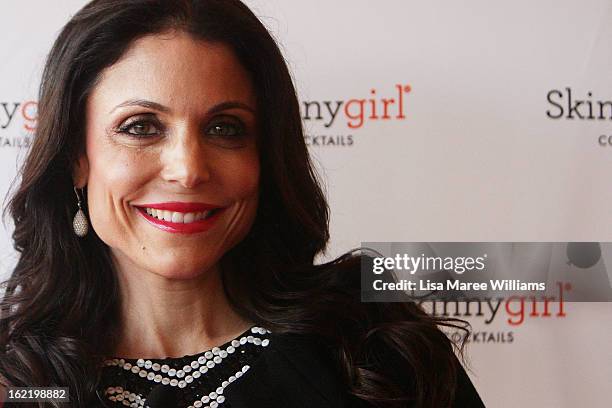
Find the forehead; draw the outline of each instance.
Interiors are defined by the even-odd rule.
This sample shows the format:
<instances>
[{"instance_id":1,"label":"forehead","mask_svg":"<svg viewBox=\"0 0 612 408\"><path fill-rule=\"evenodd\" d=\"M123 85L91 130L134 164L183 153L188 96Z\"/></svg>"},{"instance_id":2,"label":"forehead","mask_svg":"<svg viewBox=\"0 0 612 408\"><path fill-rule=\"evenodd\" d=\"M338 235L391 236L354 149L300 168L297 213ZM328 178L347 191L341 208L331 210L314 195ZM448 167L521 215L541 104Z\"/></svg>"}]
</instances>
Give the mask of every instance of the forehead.
<instances>
[{"instance_id":1,"label":"forehead","mask_svg":"<svg viewBox=\"0 0 612 408\"><path fill-rule=\"evenodd\" d=\"M255 97L250 77L230 47L224 44L199 40L182 31L145 36L134 41L119 61L102 72L101 76L89 99L97 105L116 105L128 99L135 98L147 99L168 106L173 110L182 111L198 111L227 100L241 101L255 107Z\"/></svg>"}]
</instances>

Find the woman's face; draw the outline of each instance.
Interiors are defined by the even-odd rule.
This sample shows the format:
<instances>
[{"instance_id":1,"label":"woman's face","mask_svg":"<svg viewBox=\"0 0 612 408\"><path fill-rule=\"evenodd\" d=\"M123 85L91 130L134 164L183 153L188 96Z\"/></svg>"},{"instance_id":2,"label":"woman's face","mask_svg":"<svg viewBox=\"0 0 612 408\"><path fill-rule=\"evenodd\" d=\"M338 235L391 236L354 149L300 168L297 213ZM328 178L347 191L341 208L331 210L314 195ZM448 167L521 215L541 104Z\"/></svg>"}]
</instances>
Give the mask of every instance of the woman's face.
<instances>
[{"instance_id":1,"label":"woman's face","mask_svg":"<svg viewBox=\"0 0 612 408\"><path fill-rule=\"evenodd\" d=\"M214 266L219 259L248 233L256 214L260 169L256 141L256 100L249 76L228 46L196 40L181 31L148 36L135 41L121 60L104 71L101 78L88 99L86 125L86 154L79 160L76 170L76 186L87 185L89 216L93 229L110 248L120 268L136 268L170 278L192 278Z\"/></svg>"}]
</instances>

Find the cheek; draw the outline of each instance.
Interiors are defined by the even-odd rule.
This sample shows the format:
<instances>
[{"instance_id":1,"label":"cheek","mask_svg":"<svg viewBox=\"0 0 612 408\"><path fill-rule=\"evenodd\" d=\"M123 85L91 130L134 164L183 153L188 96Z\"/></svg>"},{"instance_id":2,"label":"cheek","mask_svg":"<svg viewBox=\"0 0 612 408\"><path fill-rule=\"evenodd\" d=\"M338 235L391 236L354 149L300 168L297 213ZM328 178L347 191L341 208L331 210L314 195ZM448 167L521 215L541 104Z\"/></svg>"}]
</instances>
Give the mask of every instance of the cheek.
<instances>
[{"instance_id":1,"label":"cheek","mask_svg":"<svg viewBox=\"0 0 612 408\"><path fill-rule=\"evenodd\" d=\"M142 156L127 153L108 145L99 144L90 147L92 152L88 152L90 167L88 183L88 198L89 214L93 228L108 245L123 230L128 226L129 218L127 212L131 210L128 204L130 195L146 182L147 176L147 166L151 166L151 160L143 160Z\"/></svg>"},{"instance_id":2,"label":"cheek","mask_svg":"<svg viewBox=\"0 0 612 408\"><path fill-rule=\"evenodd\" d=\"M256 157L250 157L234 162L232 166L227 166L224 171L227 188L236 199L248 201L254 199L256 200L259 187L259 181L260 171L259 162Z\"/></svg>"},{"instance_id":3,"label":"cheek","mask_svg":"<svg viewBox=\"0 0 612 408\"><path fill-rule=\"evenodd\" d=\"M260 174L259 161L255 158L246 159L242 158L242 160L237 160L234 166L226 166L224 188L226 194L226 198L231 200L231 208L226 218L228 231L234 237L230 240L232 245L241 240L249 231L255 219L257 213L259 198L259 186Z\"/></svg>"},{"instance_id":4,"label":"cheek","mask_svg":"<svg viewBox=\"0 0 612 408\"><path fill-rule=\"evenodd\" d=\"M242 161L239 166L232 167L234 171L228 173L228 177L226 180L225 189L227 193L231 194L233 203L231 208L226 217L227 226L226 227L228 236L227 245L224 251L226 251L242 240L250 231L255 220L258 208L259 200L259 183L260 175L259 162L255 160L251 161Z\"/></svg>"}]
</instances>

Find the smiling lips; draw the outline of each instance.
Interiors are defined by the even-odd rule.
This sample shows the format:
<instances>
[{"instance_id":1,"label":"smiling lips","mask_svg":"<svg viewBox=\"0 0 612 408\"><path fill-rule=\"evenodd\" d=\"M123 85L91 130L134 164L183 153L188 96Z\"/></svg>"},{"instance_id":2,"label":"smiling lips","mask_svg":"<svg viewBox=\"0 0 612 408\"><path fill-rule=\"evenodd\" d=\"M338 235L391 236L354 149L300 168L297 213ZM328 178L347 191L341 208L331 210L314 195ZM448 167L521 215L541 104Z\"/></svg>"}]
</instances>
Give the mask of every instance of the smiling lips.
<instances>
[{"instance_id":1,"label":"smiling lips","mask_svg":"<svg viewBox=\"0 0 612 408\"><path fill-rule=\"evenodd\" d=\"M188 234L202 232L208 230L218 218L225 208L203 203L193 203L170 202L166 203L146 204L135 206L140 214L150 223L154 226L167 232L176 233L184 233Z\"/></svg>"}]
</instances>

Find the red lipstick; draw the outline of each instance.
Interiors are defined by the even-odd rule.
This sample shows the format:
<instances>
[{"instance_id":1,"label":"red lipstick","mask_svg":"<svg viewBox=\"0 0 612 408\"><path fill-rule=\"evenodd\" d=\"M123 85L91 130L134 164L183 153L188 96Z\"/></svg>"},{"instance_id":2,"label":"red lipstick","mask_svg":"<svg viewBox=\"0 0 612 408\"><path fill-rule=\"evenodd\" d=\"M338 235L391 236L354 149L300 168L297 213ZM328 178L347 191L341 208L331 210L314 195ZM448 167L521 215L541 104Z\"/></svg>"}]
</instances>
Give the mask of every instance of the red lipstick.
<instances>
[{"instance_id":1,"label":"red lipstick","mask_svg":"<svg viewBox=\"0 0 612 408\"><path fill-rule=\"evenodd\" d=\"M211 228L225 208L213 205L202 203L167 202L168 203L143 204L135 207L140 215L147 221L154 226L166 232L175 233L191 234L196 233L203 232ZM146 208L150 208L175 212L188 213L209 212L204 219L202 219L188 223L172 222L157 218L147 213Z\"/></svg>"}]
</instances>

